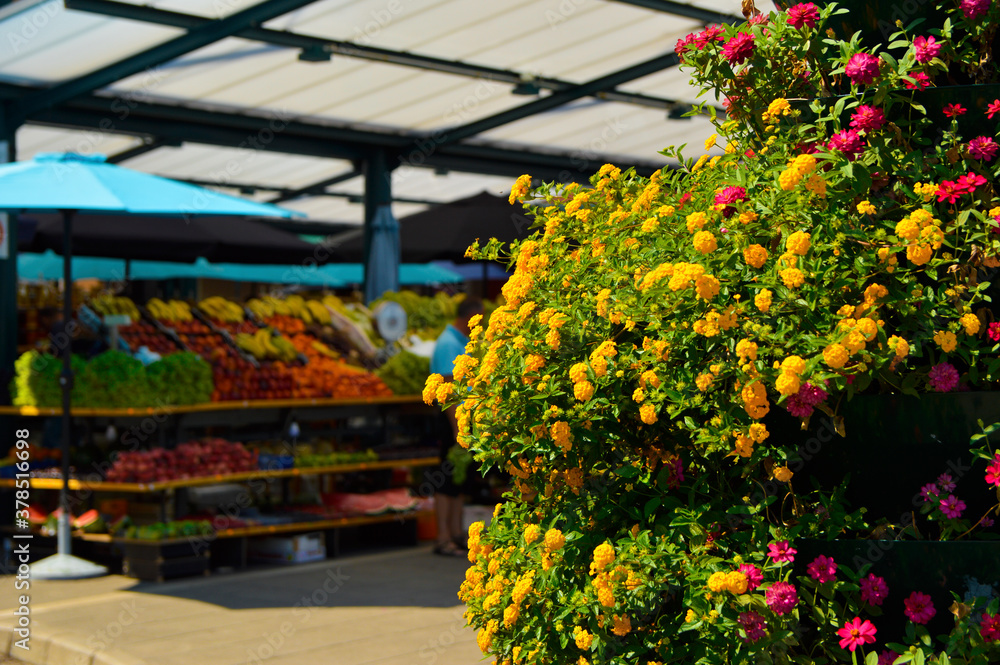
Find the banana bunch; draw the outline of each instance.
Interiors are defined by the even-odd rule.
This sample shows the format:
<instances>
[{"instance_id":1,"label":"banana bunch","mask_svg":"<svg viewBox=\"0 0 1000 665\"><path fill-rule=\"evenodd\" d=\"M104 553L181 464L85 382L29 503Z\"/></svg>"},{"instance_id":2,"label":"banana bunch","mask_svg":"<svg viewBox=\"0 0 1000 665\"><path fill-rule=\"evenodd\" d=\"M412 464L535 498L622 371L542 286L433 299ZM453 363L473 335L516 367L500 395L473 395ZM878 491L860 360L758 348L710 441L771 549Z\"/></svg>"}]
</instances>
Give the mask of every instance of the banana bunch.
<instances>
[{"instance_id":1,"label":"banana bunch","mask_svg":"<svg viewBox=\"0 0 1000 665\"><path fill-rule=\"evenodd\" d=\"M289 295L285 301L288 306L292 316L300 319L307 324L313 322L314 318L304 299L300 296L296 295Z\"/></svg>"},{"instance_id":2,"label":"banana bunch","mask_svg":"<svg viewBox=\"0 0 1000 665\"><path fill-rule=\"evenodd\" d=\"M272 296L263 296L262 301L273 308L273 314L285 316L291 316L291 311L287 303L283 300L275 298Z\"/></svg>"},{"instance_id":3,"label":"banana bunch","mask_svg":"<svg viewBox=\"0 0 1000 665\"><path fill-rule=\"evenodd\" d=\"M290 361L296 358L298 353L290 341L282 337L274 336L270 328L261 328L254 334L241 333L237 334L234 339L238 347L260 360L273 360Z\"/></svg>"},{"instance_id":4,"label":"banana bunch","mask_svg":"<svg viewBox=\"0 0 1000 665\"><path fill-rule=\"evenodd\" d=\"M147 307L152 315L159 320L177 322L194 320L188 303L178 300L173 300L165 302L158 298L153 298L147 302Z\"/></svg>"},{"instance_id":5,"label":"banana bunch","mask_svg":"<svg viewBox=\"0 0 1000 665\"><path fill-rule=\"evenodd\" d=\"M230 323L238 323L244 321L244 312L241 306L220 296L215 296L199 301L198 307L209 316L219 321Z\"/></svg>"},{"instance_id":6,"label":"banana bunch","mask_svg":"<svg viewBox=\"0 0 1000 665\"><path fill-rule=\"evenodd\" d=\"M333 359L340 359L340 354L334 351L320 341L313 341L311 344L311 348L321 355Z\"/></svg>"},{"instance_id":7,"label":"banana bunch","mask_svg":"<svg viewBox=\"0 0 1000 665\"><path fill-rule=\"evenodd\" d=\"M96 296L91 303L94 310L99 314L103 316L112 315L127 315L134 321L138 321L141 317L139 312L133 301L127 297L116 297L109 294Z\"/></svg>"},{"instance_id":8,"label":"banana bunch","mask_svg":"<svg viewBox=\"0 0 1000 665\"><path fill-rule=\"evenodd\" d=\"M273 304L257 298L254 298L249 300L246 304L247 309L258 319L262 321L274 315L275 311Z\"/></svg>"},{"instance_id":9,"label":"banana bunch","mask_svg":"<svg viewBox=\"0 0 1000 665\"><path fill-rule=\"evenodd\" d=\"M309 300L304 304L315 322L322 325L330 325L332 319L329 310L321 302L314 300Z\"/></svg>"}]
</instances>

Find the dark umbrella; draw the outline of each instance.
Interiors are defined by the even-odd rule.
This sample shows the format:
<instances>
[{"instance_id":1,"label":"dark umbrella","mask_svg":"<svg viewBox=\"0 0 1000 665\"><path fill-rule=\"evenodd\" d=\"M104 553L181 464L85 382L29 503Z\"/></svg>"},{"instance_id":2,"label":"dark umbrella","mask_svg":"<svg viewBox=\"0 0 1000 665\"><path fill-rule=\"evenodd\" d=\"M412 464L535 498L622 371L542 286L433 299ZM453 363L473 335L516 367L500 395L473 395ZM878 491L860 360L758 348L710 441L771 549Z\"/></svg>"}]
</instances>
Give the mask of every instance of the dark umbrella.
<instances>
[{"instance_id":1,"label":"dark umbrella","mask_svg":"<svg viewBox=\"0 0 1000 665\"><path fill-rule=\"evenodd\" d=\"M74 217L81 212L133 214L187 219L204 215L292 217L295 213L274 206L247 201L190 185L108 164L103 156L84 156L66 153L36 155L32 160L0 165L0 210L18 213L30 211L58 212L63 228L64 298L64 324L68 325L72 318L72 246ZM70 555L69 505L68 501L72 375L70 350L63 352L64 368L60 379L63 395L62 422L63 444L61 506L56 555L32 565L32 577L61 579L87 577L106 573L106 569Z\"/></svg>"},{"instance_id":2,"label":"dark umbrella","mask_svg":"<svg viewBox=\"0 0 1000 665\"><path fill-rule=\"evenodd\" d=\"M495 238L507 244L530 236L533 219L520 204L511 205L506 198L484 192L468 198L434 207L399 220L401 261L407 263L423 263L440 260L463 262L466 250L477 238L484 243L490 238ZM339 261L355 262L364 261L363 236L356 230L331 239L327 243Z\"/></svg>"}]
</instances>

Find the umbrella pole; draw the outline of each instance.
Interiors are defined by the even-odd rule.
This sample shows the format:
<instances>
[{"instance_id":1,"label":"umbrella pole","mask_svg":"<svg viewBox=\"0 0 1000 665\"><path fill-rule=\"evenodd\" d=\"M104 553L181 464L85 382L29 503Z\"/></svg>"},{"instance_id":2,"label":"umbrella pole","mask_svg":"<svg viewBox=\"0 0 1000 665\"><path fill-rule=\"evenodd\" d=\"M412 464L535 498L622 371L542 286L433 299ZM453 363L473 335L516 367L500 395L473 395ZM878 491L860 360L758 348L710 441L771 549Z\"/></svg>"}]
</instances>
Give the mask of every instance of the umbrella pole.
<instances>
[{"instance_id":1,"label":"umbrella pole","mask_svg":"<svg viewBox=\"0 0 1000 665\"><path fill-rule=\"evenodd\" d=\"M72 248L72 211L63 209L63 270L64 286L63 303L64 335L67 347L63 351L63 368L60 380L62 391L62 458L61 462L63 481L60 490L60 512L57 535L57 553L31 565L31 577L39 579L74 579L99 576L108 573L106 568L71 555L71 540L69 495L71 432L71 398L73 382L72 365Z\"/></svg>"},{"instance_id":2,"label":"umbrella pole","mask_svg":"<svg viewBox=\"0 0 1000 665\"><path fill-rule=\"evenodd\" d=\"M63 210L63 275L64 279L63 328L67 346L63 351L63 368L60 382L62 389L62 451L61 462L63 481L60 491L60 503L61 513L58 521L57 544L57 553L69 555L71 551L70 530L70 516L68 490L69 479L71 436L71 397L73 382L71 359L72 355L72 235L72 212Z\"/></svg>"}]
</instances>

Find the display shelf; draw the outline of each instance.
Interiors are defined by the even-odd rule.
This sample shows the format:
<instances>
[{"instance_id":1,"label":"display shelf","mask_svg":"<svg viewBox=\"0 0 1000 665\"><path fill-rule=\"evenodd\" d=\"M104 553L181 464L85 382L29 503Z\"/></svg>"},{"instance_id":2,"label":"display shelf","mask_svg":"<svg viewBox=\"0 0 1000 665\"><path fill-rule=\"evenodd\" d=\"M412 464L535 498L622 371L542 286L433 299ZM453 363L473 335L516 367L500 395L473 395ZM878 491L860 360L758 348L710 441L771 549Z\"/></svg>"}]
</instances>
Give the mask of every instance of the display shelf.
<instances>
[{"instance_id":1,"label":"display shelf","mask_svg":"<svg viewBox=\"0 0 1000 665\"><path fill-rule=\"evenodd\" d=\"M85 408L73 408L70 414L75 417L140 417L152 415L221 411L239 411L249 409L298 408L307 407L324 407L393 404L411 404L422 403L422 397L418 395L386 396L339 399L320 399L249 400L222 402L213 402L191 405L107 409ZM62 414L61 407L32 407L0 406L0 415L29 416L58 416Z\"/></svg>"},{"instance_id":2,"label":"display shelf","mask_svg":"<svg viewBox=\"0 0 1000 665\"><path fill-rule=\"evenodd\" d=\"M431 516L431 511L409 511L405 512L371 516L355 516L285 524L261 526L252 526L218 530L214 533L216 538L233 538L271 535L304 531L322 530L417 519L421 516Z\"/></svg>"},{"instance_id":3,"label":"display shelf","mask_svg":"<svg viewBox=\"0 0 1000 665\"><path fill-rule=\"evenodd\" d=\"M312 476L317 475L347 473L403 467L420 467L437 465L440 461L436 456L410 459L385 460L325 466L271 470L257 470L232 474L206 476L149 483L122 483L114 482L70 480L68 489L112 492L150 493L182 488L241 482L249 480L275 478ZM60 478L30 478L30 486L36 489L57 490L62 488L64 481ZM15 487L16 483L15 479L0 479L0 487Z\"/></svg>"}]
</instances>

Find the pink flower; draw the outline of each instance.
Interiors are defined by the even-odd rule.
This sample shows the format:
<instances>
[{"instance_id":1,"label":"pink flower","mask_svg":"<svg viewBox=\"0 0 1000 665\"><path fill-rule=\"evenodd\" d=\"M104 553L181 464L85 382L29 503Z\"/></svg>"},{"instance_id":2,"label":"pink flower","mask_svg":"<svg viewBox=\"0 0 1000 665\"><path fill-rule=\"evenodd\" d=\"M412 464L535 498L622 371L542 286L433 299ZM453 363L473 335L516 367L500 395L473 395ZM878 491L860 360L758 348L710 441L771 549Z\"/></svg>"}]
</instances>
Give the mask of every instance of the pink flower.
<instances>
[{"instance_id":1,"label":"pink flower","mask_svg":"<svg viewBox=\"0 0 1000 665\"><path fill-rule=\"evenodd\" d=\"M913 41L916 62L926 63L938 56L941 48L941 44L937 42L933 36L929 37L918 36Z\"/></svg>"},{"instance_id":2,"label":"pink flower","mask_svg":"<svg viewBox=\"0 0 1000 665\"><path fill-rule=\"evenodd\" d=\"M985 480L988 484L1000 487L1000 453L997 453L994 458L991 464L987 466L986 471Z\"/></svg>"},{"instance_id":3,"label":"pink flower","mask_svg":"<svg viewBox=\"0 0 1000 665\"><path fill-rule=\"evenodd\" d=\"M991 322L988 327L987 334L990 339L995 342L1000 342L1000 322Z\"/></svg>"},{"instance_id":4,"label":"pink flower","mask_svg":"<svg viewBox=\"0 0 1000 665\"><path fill-rule=\"evenodd\" d=\"M956 484L951 476L947 473L943 473L938 478L936 484L940 487L941 491L947 492L951 492L955 490Z\"/></svg>"},{"instance_id":5,"label":"pink flower","mask_svg":"<svg viewBox=\"0 0 1000 665\"><path fill-rule=\"evenodd\" d=\"M744 641L749 643L758 641L766 636L766 623L763 616L755 612L744 612L739 615L737 621L746 633Z\"/></svg>"},{"instance_id":6,"label":"pink flower","mask_svg":"<svg viewBox=\"0 0 1000 665\"><path fill-rule=\"evenodd\" d=\"M923 72L919 72L915 74L910 74L910 78L914 79L914 83L907 81L905 83L905 88L912 90L924 89L930 86L931 82L927 74Z\"/></svg>"},{"instance_id":7,"label":"pink flower","mask_svg":"<svg viewBox=\"0 0 1000 665\"><path fill-rule=\"evenodd\" d=\"M792 563L797 550L790 547L788 541L780 541L778 542L769 544L769 550L768 555L776 563Z\"/></svg>"},{"instance_id":8,"label":"pink flower","mask_svg":"<svg viewBox=\"0 0 1000 665\"><path fill-rule=\"evenodd\" d=\"M995 114L1000 113L1000 99L998 99L988 105L987 110L987 115L988 119L992 119Z\"/></svg>"},{"instance_id":9,"label":"pink flower","mask_svg":"<svg viewBox=\"0 0 1000 665\"><path fill-rule=\"evenodd\" d=\"M751 17L748 22L751 25L765 25L769 22L769 18L767 14L762 13L758 13ZM767 34L766 29L763 34Z\"/></svg>"},{"instance_id":10,"label":"pink flower","mask_svg":"<svg viewBox=\"0 0 1000 665\"><path fill-rule=\"evenodd\" d=\"M812 579L820 583L826 583L834 580L836 575L837 565L833 558L822 555L819 555L816 559L807 566L807 572Z\"/></svg>"},{"instance_id":11,"label":"pink flower","mask_svg":"<svg viewBox=\"0 0 1000 665\"><path fill-rule=\"evenodd\" d=\"M815 28L819 19L819 14L817 6L812 3L801 3L790 7L787 11L787 23L798 30L804 27Z\"/></svg>"},{"instance_id":12,"label":"pink flower","mask_svg":"<svg viewBox=\"0 0 1000 665\"><path fill-rule=\"evenodd\" d=\"M938 202L946 201L949 203L955 203L962 194L965 193L963 189L957 187L955 182L949 181L942 181L939 185L937 193Z\"/></svg>"},{"instance_id":13,"label":"pink flower","mask_svg":"<svg viewBox=\"0 0 1000 665\"><path fill-rule=\"evenodd\" d=\"M693 46L695 41L695 34L689 34L678 40L675 45L675 53L683 60L683 54Z\"/></svg>"},{"instance_id":14,"label":"pink flower","mask_svg":"<svg viewBox=\"0 0 1000 665\"><path fill-rule=\"evenodd\" d=\"M889 650L883 650L879 656L877 663L877 665L892 665L899 656L895 651Z\"/></svg>"},{"instance_id":15,"label":"pink flower","mask_svg":"<svg viewBox=\"0 0 1000 665\"><path fill-rule=\"evenodd\" d=\"M879 74L881 62L879 58L867 53L861 52L852 56L845 67L845 74L851 79L853 84L860 84L867 85L872 83Z\"/></svg>"},{"instance_id":16,"label":"pink flower","mask_svg":"<svg viewBox=\"0 0 1000 665\"><path fill-rule=\"evenodd\" d=\"M864 144L860 136L857 131L852 129L839 132L832 137L828 144L829 150L836 150L842 152L849 160L853 160L864 148Z\"/></svg>"},{"instance_id":17,"label":"pink flower","mask_svg":"<svg viewBox=\"0 0 1000 665\"><path fill-rule=\"evenodd\" d=\"M960 176L957 178L956 185L964 190L964 192L970 194L974 193L977 187L984 185L988 182L984 177L973 172L970 172L966 175Z\"/></svg>"},{"instance_id":18,"label":"pink flower","mask_svg":"<svg viewBox=\"0 0 1000 665\"><path fill-rule=\"evenodd\" d=\"M993 160L997 153L1000 147L991 137L981 136L970 140L967 147L969 153L973 158L983 160L988 162Z\"/></svg>"},{"instance_id":19,"label":"pink flower","mask_svg":"<svg viewBox=\"0 0 1000 665\"><path fill-rule=\"evenodd\" d=\"M754 38L753 34L741 32L728 41L721 51L731 65L739 64L748 60L753 53L754 49Z\"/></svg>"},{"instance_id":20,"label":"pink flower","mask_svg":"<svg viewBox=\"0 0 1000 665\"><path fill-rule=\"evenodd\" d=\"M966 113L968 110L959 104L955 103L944 105L943 110L944 115L950 118L955 118Z\"/></svg>"},{"instance_id":21,"label":"pink flower","mask_svg":"<svg viewBox=\"0 0 1000 665\"><path fill-rule=\"evenodd\" d=\"M930 596L921 592L914 591L904 602L905 608L904 612L908 619L918 624L925 624L937 613L932 604L932 600Z\"/></svg>"},{"instance_id":22,"label":"pink flower","mask_svg":"<svg viewBox=\"0 0 1000 665\"><path fill-rule=\"evenodd\" d=\"M694 36L694 40L696 47L700 50L704 48L709 42L716 41L720 42L724 40L723 34L725 29L718 25L712 25L705 28L702 32L698 33Z\"/></svg>"},{"instance_id":23,"label":"pink flower","mask_svg":"<svg viewBox=\"0 0 1000 665\"><path fill-rule=\"evenodd\" d=\"M980 633L986 642L992 642L1000 640L1000 614L996 615L990 615L984 611L981 621Z\"/></svg>"},{"instance_id":24,"label":"pink flower","mask_svg":"<svg viewBox=\"0 0 1000 665\"><path fill-rule=\"evenodd\" d=\"M868 620L861 621L860 617L856 617L847 623L836 632L841 638L839 644L842 649L848 649L853 652L857 647L869 643L875 643L876 627Z\"/></svg>"},{"instance_id":25,"label":"pink flower","mask_svg":"<svg viewBox=\"0 0 1000 665\"><path fill-rule=\"evenodd\" d=\"M886 120L882 110L869 105L862 105L853 113L850 126L856 130L875 131L881 128Z\"/></svg>"},{"instance_id":26,"label":"pink flower","mask_svg":"<svg viewBox=\"0 0 1000 665\"><path fill-rule=\"evenodd\" d=\"M962 513L965 510L966 506L965 502L950 494L948 497L939 501L939 505L942 512L947 518L954 519L960 518Z\"/></svg>"},{"instance_id":27,"label":"pink flower","mask_svg":"<svg viewBox=\"0 0 1000 665\"><path fill-rule=\"evenodd\" d=\"M993 526L994 522L993 518L983 517L978 524L984 528L988 528Z\"/></svg>"},{"instance_id":28,"label":"pink flower","mask_svg":"<svg viewBox=\"0 0 1000 665\"><path fill-rule=\"evenodd\" d=\"M920 494L923 498L925 503L935 500L940 491L935 483L930 483L923 486L920 491Z\"/></svg>"},{"instance_id":29,"label":"pink flower","mask_svg":"<svg viewBox=\"0 0 1000 665\"><path fill-rule=\"evenodd\" d=\"M748 585L748 591L753 591L762 583L763 579L762 571L753 564L741 564L738 569L739 572L744 574L747 579Z\"/></svg>"},{"instance_id":30,"label":"pink flower","mask_svg":"<svg viewBox=\"0 0 1000 665\"><path fill-rule=\"evenodd\" d=\"M727 218L734 214L736 210L733 205L739 202L746 200L747 196L745 188L736 186L728 186L716 194L714 200L716 205L722 205L726 206L723 210L723 216Z\"/></svg>"},{"instance_id":31,"label":"pink flower","mask_svg":"<svg viewBox=\"0 0 1000 665\"><path fill-rule=\"evenodd\" d=\"M986 14L990 5L990 0L961 0L959 5L965 18L971 20Z\"/></svg>"},{"instance_id":32,"label":"pink flower","mask_svg":"<svg viewBox=\"0 0 1000 665\"><path fill-rule=\"evenodd\" d=\"M936 392L951 392L958 386L959 380L959 374L956 368L946 361L932 367L928 376L929 382L929 387Z\"/></svg>"},{"instance_id":33,"label":"pink flower","mask_svg":"<svg viewBox=\"0 0 1000 665\"><path fill-rule=\"evenodd\" d=\"M778 615L783 615L791 611L797 603L797 592L794 586L790 583L778 581L771 585L767 590L765 594L765 599L768 606Z\"/></svg>"},{"instance_id":34,"label":"pink flower","mask_svg":"<svg viewBox=\"0 0 1000 665\"><path fill-rule=\"evenodd\" d=\"M870 574L860 581L861 600L866 603L873 606L881 606L887 596L889 591L884 578Z\"/></svg>"}]
</instances>

